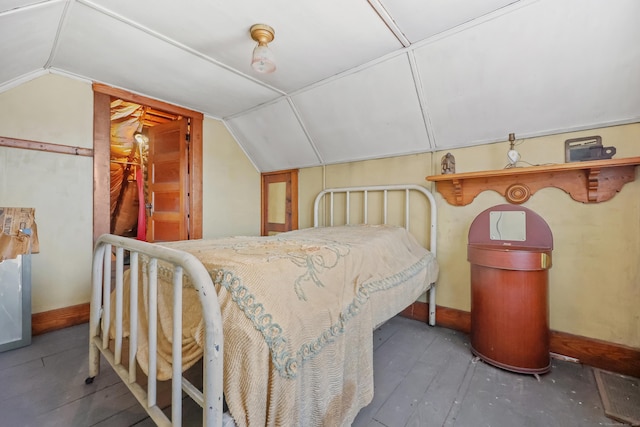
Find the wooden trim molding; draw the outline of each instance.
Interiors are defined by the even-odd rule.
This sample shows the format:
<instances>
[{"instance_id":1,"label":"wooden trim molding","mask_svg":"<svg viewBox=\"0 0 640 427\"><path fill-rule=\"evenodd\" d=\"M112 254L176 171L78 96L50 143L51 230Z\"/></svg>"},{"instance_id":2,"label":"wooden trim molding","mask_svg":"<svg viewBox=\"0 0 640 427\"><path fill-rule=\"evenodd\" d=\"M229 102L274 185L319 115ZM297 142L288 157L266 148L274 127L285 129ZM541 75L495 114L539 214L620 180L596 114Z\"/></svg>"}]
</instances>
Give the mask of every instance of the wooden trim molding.
<instances>
[{"instance_id":1,"label":"wooden trim molding","mask_svg":"<svg viewBox=\"0 0 640 427\"><path fill-rule=\"evenodd\" d=\"M191 118L191 133L189 155L189 162L191 166L189 184L190 201L189 212L189 239L201 239L203 236L203 208L202 204L203 194L203 117L197 115Z\"/></svg>"},{"instance_id":2,"label":"wooden trim molding","mask_svg":"<svg viewBox=\"0 0 640 427\"><path fill-rule=\"evenodd\" d=\"M594 367L635 377L640 377L640 349L595 339L552 330L550 336L550 352L576 359L581 363ZM445 307L438 306L436 310L436 319L437 325L465 333L470 333L471 317L469 312ZM428 304L417 301L404 310L400 315L427 323L428 317Z\"/></svg>"},{"instance_id":3,"label":"wooden trim molding","mask_svg":"<svg viewBox=\"0 0 640 427\"><path fill-rule=\"evenodd\" d=\"M298 169L291 169L278 171L262 173L261 176L261 236L267 236L271 232L284 232L298 229ZM269 184L286 183L285 206L285 223L271 223L268 221L269 215Z\"/></svg>"},{"instance_id":4,"label":"wooden trim molding","mask_svg":"<svg viewBox=\"0 0 640 427\"><path fill-rule=\"evenodd\" d=\"M203 214L202 198L203 180L202 170L203 140L203 123L204 115L198 112L170 104L127 91L97 83L93 83L94 99L94 200L93 234L94 241L101 235L110 231L110 136L110 104L112 97L122 99L169 113L183 116L191 119L189 158L190 166L189 193L189 238L194 239L202 238L203 228L202 224Z\"/></svg>"},{"instance_id":5,"label":"wooden trim molding","mask_svg":"<svg viewBox=\"0 0 640 427\"><path fill-rule=\"evenodd\" d=\"M161 101L121 89L94 82L92 86L93 91L107 95L111 97L123 99L135 103L174 114L180 115L194 119L203 120L205 114Z\"/></svg>"},{"instance_id":6,"label":"wooden trim molding","mask_svg":"<svg viewBox=\"0 0 640 427\"><path fill-rule=\"evenodd\" d=\"M584 203L596 203L610 200L627 183L635 180L635 170L640 161L640 157L576 162L560 164L464 173L435 175L425 177L429 181L435 181L437 190L450 205L463 206L472 202L478 194L486 190L494 190L506 198L509 203L518 204L524 203L537 191L546 187L555 187L561 189L570 195L572 199Z\"/></svg>"},{"instance_id":7,"label":"wooden trim molding","mask_svg":"<svg viewBox=\"0 0 640 427\"><path fill-rule=\"evenodd\" d=\"M595 339L552 330L550 340L551 345L550 348L551 352L576 358L582 363L591 366L635 377L640 377L640 349L630 347Z\"/></svg>"},{"instance_id":8,"label":"wooden trim molding","mask_svg":"<svg viewBox=\"0 0 640 427\"><path fill-rule=\"evenodd\" d=\"M93 241L95 242L100 235L110 232L110 214L111 210L110 197L110 107L111 99L109 95L98 92L94 92L93 130L94 146L93 171Z\"/></svg>"},{"instance_id":9,"label":"wooden trim molding","mask_svg":"<svg viewBox=\"0 0 640 427\"><path fill-rule=\"evenodd\" d=\"M0 146L25 149L48 152L62 154L81 156L92 157L93 155L93 150L89 148L85 148L58 144L27 140L4 137L0 137Z\"/></svg>"},{"instance_id":10,"label":"wooden trim molding","mask_svg":"<svg viewBox=\"0 0 640 427\"><path fill-rule=\"evenodd\" d=\"M32 335L39 335L48 332L88 322L90 315L90 303L85 303L72 306L34 314L32 316Z\"/></svg>"}]
</instances>

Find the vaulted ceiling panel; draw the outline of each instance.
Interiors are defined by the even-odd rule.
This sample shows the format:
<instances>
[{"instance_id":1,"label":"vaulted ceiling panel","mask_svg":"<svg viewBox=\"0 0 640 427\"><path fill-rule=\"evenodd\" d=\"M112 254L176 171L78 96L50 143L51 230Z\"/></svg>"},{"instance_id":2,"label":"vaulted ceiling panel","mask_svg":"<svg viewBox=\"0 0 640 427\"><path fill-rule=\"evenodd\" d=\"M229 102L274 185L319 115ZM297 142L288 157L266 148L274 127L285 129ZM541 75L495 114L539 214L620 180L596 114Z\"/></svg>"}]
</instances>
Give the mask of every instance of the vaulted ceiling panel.
<instances>
[{"instance_id":1,"label":"vaulted ceiling panel","mask_svg":"<svg viewBox=\"0 0 640 427\"><path fill-rule=\"evenodd\" d=\"M401 44L386 27L366 1L316 0L240 0L221 2L204 2L200 0L170 2L158 9L156 0L95 0L94 2L118 14L123 15L154 31L169 37L215 60L220 61L247 75L261 80L282 90L292 91L379 57L400 48ZM269 45L277 60L277 72L273 74L258 74L250 68L251 53L256 43L249 36L249 28L255 23L265 23L275 28L275 40ZM184 10L197 9L198 13L185 15ZM175 21L176 16L184 17L178 26Z\"/></svg>"},{"instance_id":2,"label":"vaulted ceiling panel","mask_svg":"<svg viewBox=\"0 0 640 427\"><path fill-rule=\"evenodd\" d=\"M120 87L205 112L214 112L221 116L229 115L275 98L279 94L255 82L248 80L182 48L176 46L137 28L110 17L80 3L75 3L68 17L52 66L68 72ZM77 58L91 54L91 60L79 62Z\"/></svg>"},{"instance_id":3,"label":"vaulted ceiling panel","mask_svg":"<svg viewBox=\"0 0 640 427\"><path fill-rule=\"evenodd\" d=\"M290 105L285 99L279 101L226 121L228 126L232 133L259 170L263 172L319 165L320 163L315 151Z\"/></svg>"},{"instance_id":4,"label":"vaulted ceiling panel","mask_svg":"<svg viewBox=\"0 0 640 427\"><path fill-rule=\"evenodd\" d=\"M268 0L206 1L198 0L0 0L0 92L50 71L110 85L192 109L223 120L261 172L422 152L501 141L513 132L518 138L640 121L640 24L640 1L636 0ZM276 57L277 71L262 75L249 67L254 44L248 29L258 22L275 28L275 40L268 45Z\"/></svg>"},{"instance_id":5,"label":"vaulted ceiling panel","mask_svg":"<svg viewBox=\"0 0 640 427\"><path fill-rule=\"evenodd\" d=\"M64 3L55 3L27 9L21 9L0 13L0 85L34 72L38 70L44 70L48 60L55 39L56 33L64 8ZM19 2L9 2L9 4L2 4L1 8L17 7Z\"/></svg>"},{"instance_id":6,"label":"vaulted ceiling panel","mask_svg":"<svg viewBox=\"0 0 640 427\"><path fill-rule=\"evenodd\" d=\"M292 98L323 160L327 163L333 163L428 151L430 146L416 88L413 81L410 63L406 54L402 54L375 65L303 92Z\"/></svg>"},{"instance_id":7,"label":"vaulted ceiling panel","mask_svg":"<svg viewBox=\"0 0 640 427\"><path fill-rule=\"evenodd\" d=\"M485 0L481 1L471 0L380 0L381 4L393 17L395 22L408 40L414 43L432 36L499 9L509 4L518 2L520 0Z\"/></svg>"},{"instance_id":8,"label":"vaulted ceiling panel","mask_svg":"<svg viewBox=\"0 0 640 427\"><path fill-rule=\"evenodd\" d=\"M24 8L36 4L43 2L40 0L3 0L0 4L0 13L13 10L13 9Z\"/></svg>"},{"instance_id":9,"label":"vaulted ceiling panel","mask_svg":"<svg viewBox=\"0 0 640 427\"><path fill-rule=\"evenodd\" d=\"M415 52L437 147L442 148L505 140L510 132L523 136L605 125L640 118L640 51L637 47L640 33L636 18L640 15L640 3L632 0L609 2L578 0L566 0L561 2L537 2L497 18L417 48Z\"/></svg>"}]
</instances>

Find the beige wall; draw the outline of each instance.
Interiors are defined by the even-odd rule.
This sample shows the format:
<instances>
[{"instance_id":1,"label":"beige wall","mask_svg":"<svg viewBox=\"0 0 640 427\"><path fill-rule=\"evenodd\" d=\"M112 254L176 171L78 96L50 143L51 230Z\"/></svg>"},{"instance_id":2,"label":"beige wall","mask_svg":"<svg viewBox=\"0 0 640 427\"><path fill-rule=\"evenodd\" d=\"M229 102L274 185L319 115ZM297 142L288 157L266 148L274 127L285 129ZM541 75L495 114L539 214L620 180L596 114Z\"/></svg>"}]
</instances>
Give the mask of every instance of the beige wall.
<instances>
[{"instance_id":1,"label":"beige wall","mask_svg":"<svg viewBox=\"0 0 640 427\"><path fill-rule=\"evenodd\" d=\"M235 140L227 130L223 123L217 120L205 118L203 126L203 197L203 238L209 238L233 235L260 235L260 174L246 156Z\"/></svg>"},{"instance_id":2,"label":"beige wall","mask_svg":"<svg viewBox=\"0 0 640 427\"><path fill-rule=\"evenodd\" d=\"M548 223L554 235L553 266L550 271L550 321L552 329L640 348L640 241L640 179L626 185L612 200L597 204L583 204L573 200L561 190L554 188L542 189L523 205L540 214ZM425 175L440 174L440 160L446 151L433 154L425 154L304 169L300 171L300 196L301 227L311 225L311 210L304 208L312 203L313 195L324 187L389 183L419 183L435 191L433 184L424 180ZM438 305L468 311L470 307L469 265L466 259L466 249L469 226L477 214L494 205L505 203L505 199L491 190L480 194L471 204L461 207L451 206L435 192L439 215L438 238L438 257L441 269L438 285ZM564 163L564 140L571 138L594 135L602 136L604 145L617 147L616 158L640 156L640 123L517 141L522 160L531 164ZM509 146L506 142L449 151L456 157L456 172L468 172L503 168L507 164L506 153Z\"/></svg>"},{"instance_id":3,"label":"beige wall","mask_svg":"<svg viewBox=\"0 0 640 427\"><path fill-rule=\"evenodd\" d=\"M431 152L400 157L339 164L322 167L307 168L299 170L299 222L300 228L305 228L313 225L313 203L316 195L324 188L365 185L402 184L408 183L422 185L426 184L424 178L431 172L432 158Z\"/></svg>"},{"instance_id":4,"label":"beige wall","mask_svg":"<svg viewBox=\"0 0 640 427\"><path fill-rule=\"evenodd\" d=\"M0 147L0 206L14 206L35 207L41 253L32 256L32 311L35 313L88 302L90 298L93 198L93 158ZM55 75L45 75L0 94L0 136L74 146L93 148L93 93L90 83ZM203 124L203 207L204 213L203 233L205 237L234 234L259 234L260 212L259 174L227 131L219 121L206 118Z\"/></svg>"},{"instance_id":5,"label":"beige wall","mask_svg":"<svg viewBox=\"0 0 640 427\"><path fill-rule=\"evenodd\" d=\"M32 255L32 311L37 312L87 302L89 298L89 286L92 243L92 158L0 147L0 206L35 207L41 253ZM53 75L46 75L0 94L0 136L91 148L93 144L93 101L91 88L88 84Z\"/></svg>"}]
</instances>

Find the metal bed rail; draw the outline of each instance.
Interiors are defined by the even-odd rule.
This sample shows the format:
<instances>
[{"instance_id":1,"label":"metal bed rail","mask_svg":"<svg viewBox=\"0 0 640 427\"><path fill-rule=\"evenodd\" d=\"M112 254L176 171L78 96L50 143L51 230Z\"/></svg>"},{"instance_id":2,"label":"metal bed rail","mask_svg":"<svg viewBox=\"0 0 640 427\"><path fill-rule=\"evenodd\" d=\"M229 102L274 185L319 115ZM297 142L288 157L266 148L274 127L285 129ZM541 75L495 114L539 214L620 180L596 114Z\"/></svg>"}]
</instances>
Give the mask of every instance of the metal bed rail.
<instances>
[{"instance_id":1,"label":"metal bed rail","mask_svg":"<svg viewBox=\"0 0 640 427\"><path fill-rule=\"evenodd\" d=\"M314 227L320 226L320 204L326 195L329 199L329 213L328 226L334 226L334 194L345 194L344 214L346 226L351 223L351 194L363 194L363 224L369 224L369 193L382 193L383 224L387 224L389 214L388 203L389 192L404 192L404 227L410 232L410 215L411 211L410 198L411 192L416 192L427 198L429 207L429 249L435 257L437 248L437 209L434 195L427 189L419 185L411 184L363 186L350 187L330 188L321 191L316 197L314 203ZM435 283L430 283L428 299L429 305L429 324L435 327L436 304L435 306L436 290Z\"/></svg>"},{"instance_id":2,"label":"metal bed rail","mask_svg":"<svg viewBox=\"0 0 640 427\"><path fill-rule=\"evenodd\" d=\"M182 426L182 395L183 391L203 408L203 426L218 427L222 425L223 405L223 341L221 314L216 292L209 273L195 256L158 245L113 235L105 234L97 240L94 251L92 275L92 289L90 321L89 372L86 382L90 384L99 372L101 353L158 426ZM173 264L173 307L171 419L157 406L157 332L158 260ZM203 360L203 392L182 376L182 284L183 274L189 276L194 287L198 293L203 309L205 344ZM137 319L140 254L149 258L148 269L145 273L148 277L149 337L149 369L146 390L136 381ZM124 275L125 251L129 251L130 281L130 292L128 299L130 314L128 368L122 361L123 333ZM115 293L114 321L112 327L111 288ZM109 346L109 331L114 328L113 352ZM112 281L112 254L115 250L115 276Z\"/></svg>"}]
</instances>

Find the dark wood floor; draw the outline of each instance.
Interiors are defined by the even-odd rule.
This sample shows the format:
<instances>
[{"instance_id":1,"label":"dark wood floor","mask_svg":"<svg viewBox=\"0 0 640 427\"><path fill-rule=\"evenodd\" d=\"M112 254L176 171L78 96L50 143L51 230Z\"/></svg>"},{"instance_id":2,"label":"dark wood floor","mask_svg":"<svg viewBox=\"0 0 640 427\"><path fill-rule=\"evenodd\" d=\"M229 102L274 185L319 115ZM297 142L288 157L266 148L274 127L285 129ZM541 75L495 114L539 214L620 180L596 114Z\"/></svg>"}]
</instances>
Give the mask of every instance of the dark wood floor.
<instances>
[{"instance_id":1,"label":"dark wood floor","mask_svg":"<svg viewBox=\"0 0 640 427\"><path fill-rule=\"evenodd\" d=\"M374 337L375 395L371 404L362 410L354 422L354 426L365 427L427 426L468 427L491 426L495 427L538 426L584 427L622 425L605 416L591 367L554 360L552 370L538 381L535 377L510 373L473 360L469 349L468 336L448 329L427 326L419 322L396 316L376 331ZM84 385L88 370L88 325L85 324L35 337L31 346L0 353L0 426L14 427L79 426L153 426L135 399L106 364L92 385Z\"/></svg>"}]
</instances>

